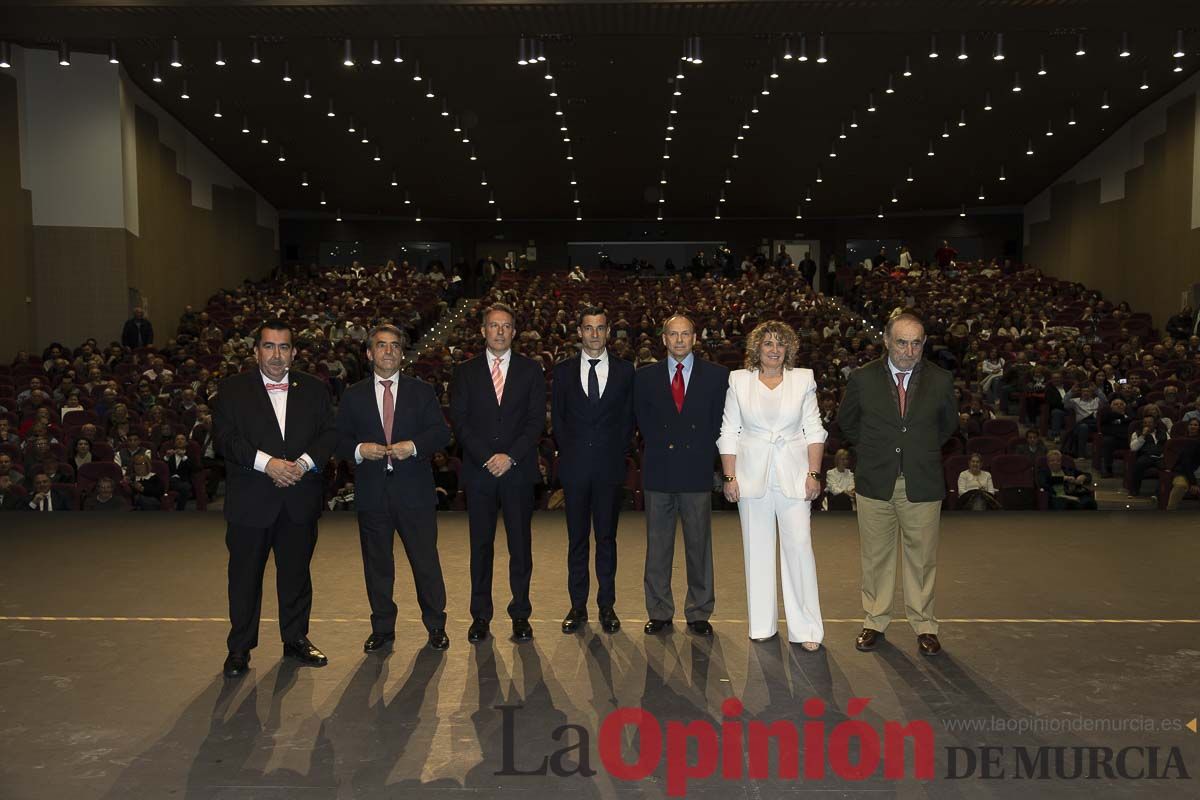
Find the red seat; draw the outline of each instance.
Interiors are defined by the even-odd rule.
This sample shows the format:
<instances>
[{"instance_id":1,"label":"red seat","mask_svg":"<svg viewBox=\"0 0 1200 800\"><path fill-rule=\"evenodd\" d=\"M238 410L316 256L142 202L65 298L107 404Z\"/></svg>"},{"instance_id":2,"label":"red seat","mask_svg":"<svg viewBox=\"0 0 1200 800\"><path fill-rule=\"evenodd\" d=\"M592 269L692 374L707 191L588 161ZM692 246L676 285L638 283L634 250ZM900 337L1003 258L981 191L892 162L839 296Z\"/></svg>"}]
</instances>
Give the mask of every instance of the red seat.
<instances>
[{"instance_id":1,"label":"red seat","mask_svg":"<svg viewBox=\"0 0 1200 800\"><path fill-rule=\"evenodd\" d=\"M1014 435L1019 435L1019 428L1017 422L1011 419L990 419L985 421L982 427L982 436L1000 438L1006 440Z\"/></svg>"},{"instance_id":2,"label":"red seat","mask_svg":"<svg viewBox=\"0 0 1200 800\"><path fill-rule=\"evenodd\" d=\"M991 472L1002 506L1006 509L1033 509L1036 505L1036 488L1032 462L1028 456L1016 454L1000 454L993 457Z\"/></svg>"},{"instance_id":3,"label":"red seat","mask_svg":"<svg viewBox=\"0 0 1200 800\"><path fill-rule=\"evenodd\" d=\"M983 459L984 467L990 470L993 457L1005 453L1007 443L1005 439L988 436L978 436L967 440L966 447L966 454L979 453Z\"/></svg>"},{"instance_id":4,"label":"red seat","mask_svg":"<svg viewBox=\"0 0 1200 800\"><path fill-rule=\"evenodd\" d=\"M119 485L124 477L121 468L116 464L110 461L95 461L80 466L78 473L78 483L81 489L88 491L103 477L111 478Z\"/></svg>"},{"instance_id":5,"label":"red seat","mask_svg":"<svg viewBox=\"0 0 1200 800\"><path fill-rule=\"evenodd\" d=\"M969 455L957 454L946 457L943 461L944 478L947 491L947 498L943 505L944 508L954 508L958 501L958 478L962 471L967 470L969 463Z\"/></svg>"}]
</instances>

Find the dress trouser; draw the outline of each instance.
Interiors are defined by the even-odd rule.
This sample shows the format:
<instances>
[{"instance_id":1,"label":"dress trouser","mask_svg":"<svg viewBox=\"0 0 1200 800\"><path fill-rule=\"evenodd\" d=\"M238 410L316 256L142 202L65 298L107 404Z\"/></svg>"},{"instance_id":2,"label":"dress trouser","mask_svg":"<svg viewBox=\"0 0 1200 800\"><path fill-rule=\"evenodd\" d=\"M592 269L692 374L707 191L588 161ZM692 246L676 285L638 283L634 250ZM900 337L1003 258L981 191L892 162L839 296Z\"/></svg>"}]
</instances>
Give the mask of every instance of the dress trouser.
<instances>
[{"instance_id":1,"label":"dress trouser","mask_svg":"<svg viewBox=\"0 0 1200 800\"><path fill-rule=\"evenodd\" d=\"M589 591L589 554L591 535L594 529L596 541L595 567L597 582L597 605L602 607L615 605L615 577L617 561L616 537L622 489L621 484L590 478L563 484L568 538L568 590L572 607L586 607Z\"/></svg>"},{"instance_id":2,"label":"dress trouser","mask_svg":"<svg viewBox=\"0 0 1200 800\"><path fill-rule=\"evenodd\" d=\"M750 637L756 639L773 636L779 629L776 596L776 549L778 541L785 613L789 642L822 642L824 632L819 600L815 561L811 540L811 502L785 497L774 479L762 498L740 498L738 505L743 539Z\"/></svg>"},{"instance_id":3,"label":"dress trouser","mask_svg":"<svg viewBox=\"0 0 1200 800\"><path fill-rule=\"evenodd\" d=\"M509 557L509 580L512 599L508 606L508 614L512 619L528 618L531 614L529 591L532 569L531 524L534 501L534 484L507 474L499 479L488 477L466 487L471 550L470 568L471 578L471 595L470 608L472 617L491 621L494 612L492 595L494 548L498 511L503 513Z\"/></svg>"},{"instance_id":4,"label":"dress trouser","mask_svg":"<svg viewBox=\"0 0 1200 800\"><path fill-rule=\"evenodd\" d=\"M897 539L899 532L903 554L903 592L908 621L918 634L938 633L938 622L934 614L934 602L937 546L939 538L941 501L913 502L907 499L903 475L897 477L892 496L888 501L866 497L860 492L857 498L857 517L859 526L862 570L862 601L865 614L864 627L883 632L890 622L895 588Z\"/></svg>"},{"instance_id":5,"label":"dress trouser","mask_svg":"<svg viewBox=\"0 0 1200 800\"><path fill-rule=\"evenodd\" d=\"M274 552L275 559L281 640L286 643L299 640L307 635L312 602L312 586L309 567L317 539L317 521L315 517L298 522L291 519L285 505L272 525L263 528L244 526L231 523L227 525L226 544L229 552L228 575L228 591L231 627L227 642L229 652L247 652L257 646L263 589L262 581L269 553Z\"/></svg>"},{"instance_id":6,"label":"dress trouser","mask_svg":"<svg viewBox=\"0 0 1200 800\"><path fill-rule=\"evenodd\" d=\"M435 505L407 507L398 503L389 493L387 497L388 508L384 511L358 511L358 521L366 587L371 610L372 631L376 633L394 633L397 614L397 607L393 598L395 567L393 552L393 534L398 531L413 574L417 600L426 630L444 629L446 597L444 581L437 548L438 531Z\"/></svg>"},{"instance_id":7,"label":"dress trouser","mask_svg":"<svg viewBox=\"0 0 1200 800\"><path fill-rule=\"evenodd\" d=\"M647 552L644 579L647 612L650 619L671 620L675 611L671 583L677 517L682 521L688 590L686 598L685 615L686 622L705 621L710 617L715 603L713 573L711 522L711 492L678 492L645 491L645 506L647 533Z\"/></svg>"}]
</instances>

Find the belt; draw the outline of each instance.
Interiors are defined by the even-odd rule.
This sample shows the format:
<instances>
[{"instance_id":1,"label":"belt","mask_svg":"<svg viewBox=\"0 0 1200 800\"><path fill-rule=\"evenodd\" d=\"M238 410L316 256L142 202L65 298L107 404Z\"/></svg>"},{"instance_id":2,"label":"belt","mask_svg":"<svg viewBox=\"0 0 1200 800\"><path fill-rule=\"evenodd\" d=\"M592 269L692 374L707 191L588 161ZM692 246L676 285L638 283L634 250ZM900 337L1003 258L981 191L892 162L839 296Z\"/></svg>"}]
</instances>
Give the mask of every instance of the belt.
<instances>
[{"instance_id":1,"label":"belt","mask_svg":"<svg viewBox=\"0 0 1200 800\"><path fill-rule=\"evenodd\" d=\"M753 431L742 431L743 437L772 444L778 446L782 446L795 441L799 441L804 439L804 434L800 432L787 436L777 432L772 432L768 433Z\"/></svg>"}]
</instances>

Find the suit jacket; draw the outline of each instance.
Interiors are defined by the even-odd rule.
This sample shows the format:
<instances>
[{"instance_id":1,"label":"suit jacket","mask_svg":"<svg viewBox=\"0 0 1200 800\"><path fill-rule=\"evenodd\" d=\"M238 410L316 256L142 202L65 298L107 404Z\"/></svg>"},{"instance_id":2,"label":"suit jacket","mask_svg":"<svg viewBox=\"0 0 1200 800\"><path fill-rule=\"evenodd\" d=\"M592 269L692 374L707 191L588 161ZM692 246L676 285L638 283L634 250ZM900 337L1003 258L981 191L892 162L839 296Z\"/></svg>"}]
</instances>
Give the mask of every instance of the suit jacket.
<instances>
[{"instance_id":1,"label":"suit jacket","mask_svg":"<svg viewBox=\"0 0 1200 800\"><path fill-rule=\"evenodd\" d=\"M919 360L906 386L906 414L900 416L898 392L885 357L867 363L851 373L838 415L839 428L856 445L856 493L873 499L891 500L897 476L903 471L907 498L914 502L938 501L946 496L940 449L958 427L958 413L951 373L926 360Z\"/></svg>"},{"instance_id":2,"label":"suit jacket","mask_svg":"<svg viewBox=\"0 0 1200 800\"><path fill-rule=\"evenodd\" d=\"M0 511L14 511L23 509L27 500L27 495L19 495L11 491L9 493L0 495Z\"/></svg>"},{"instance_id":3,"label":"suit jacket","mask_svg":"<svg viewBox=\"0 0 1200 800\"><path fill-rule=\"evenodd\" d=\"M451 419L455 436L463 451L461 476L465 488L479 488L497 480L482 465L496 453L505 453L517 462L503 477L533 484L539 481L537 444L545 425L546 385L541 363L512 352L501 404L497 403L486 352L461 364L455 369L451 392Z\"/></svg>"},{"instance_id":4,"label":"suit jacket","mask_svg":"<svg viewBox=\"0 0 1200 800\"><path fill-rule=\"evenodd\" d=\"M642 473L644 490L666 492L711 492L713 485L713 464L720 430L729 375L728 368L696 357L681 412L676 409L670 386L672 359L668 358L641 368L636 372L634 388L634 405L637 424L645 444Z\"/></svg>"},{"instance_id":5,"label":"suit jacket","mask_svg":"<svg viewBox=\"0 0 1200 800\"><path fill-rule=\"evenodd\" d=\"M187 483L191 483L194 474L195 466L189 456L180 457L172 455L167 457L165 461L167 465L169 476L176 477Z\"/></svg>"},{"instance_id":6,"label":"suit jacket","mask_svg":"<svg viewBox=\"0 0 1200 800\"><path fill-rule=\"evenodd\" d=\"M70 498L60 491L56 489L50 489L50 499L53 512L72 510ZM34 502L34 493L30 492L27 496L22 499L21 507L26 511L37 512L38 508L29 505Z\"/></svg>"},{"instance_id":7,"label":"suit jacket","mask_svg":"<svg viewBox=\"0 0 1200 800\"><path fill-rule=\"evenodd\" d=\"M580 482L591 478L620 485L625 479L625 455L634 430L633 387L635 372L632 363L616 357L609 352L608 378L599 402L595 404L589 402L581 380L583 355L566 359L555 365L553 372L552 397L552 422L554 435L559 451L558 479L563 483Z\"/></svg>"},{"instance_id":8,"label":"suit jacket","mask_svg":"<svg viewBox=\"0 0 1200 800\"><path fill-rule=\"evenodd\" d=\"M389 495L395 497L401 505L411 507L431 507L437 504L430 461L432 454L449 444L450 433L433 388L426 382L396 373L393 389L395 405L391 443L412 440L416 448L416 456L392 462L393 472L388 476L386 458L376 461L364 460L354 467L355 507L357 511L387 511ZM385 436L372 375L352 385L342 396L336 419L338 457L354 465L356 448L361 443L389 444Z\"/></svg>"},{"instance_id":9,"label":"suit jacket","mask_svg":"<svg viewBox=\"0 0 1200 800\"><path fill-rule=\"evenodd\" d=\"M222 380L213 410L215 444L226 465L226 498L223 514L228 522L251 527L266 527L272 525L285 505L292 520L299 521L318 518L322 509L323 489L320 473L309 471L293 486L278 489L270 477L254 469L255 455L260 450L274 457L292 460L307 452L316 468L323 469L333 454L336 438L330 395L324 383L317 377L294 370L290 372L286 416L286 440L282 435L259 370L255 369Z\"/></svg>"},{"instance_id":10,"label":"suit jacket","mask_svg":"<svg viewBox=\"0 0 1200 800\"><path fill-rule=\"evenodd\" d=\"M814 376L811 369L796 368L784 370L783 381L772 391L781 392L779 419L772 423L764 418L761 406L758 371L742 369L730 373L718 448L722 455L737 455L735 472L741 495L748 498L763 498L769 486L771 465L775 466L780 487L785 497L804 500L807 474L810 469L807 450L809 444L823 443L828 435L821 423ZM811 468L819 472L822 466L818 464Z\"/></svg>"}]
</instances>

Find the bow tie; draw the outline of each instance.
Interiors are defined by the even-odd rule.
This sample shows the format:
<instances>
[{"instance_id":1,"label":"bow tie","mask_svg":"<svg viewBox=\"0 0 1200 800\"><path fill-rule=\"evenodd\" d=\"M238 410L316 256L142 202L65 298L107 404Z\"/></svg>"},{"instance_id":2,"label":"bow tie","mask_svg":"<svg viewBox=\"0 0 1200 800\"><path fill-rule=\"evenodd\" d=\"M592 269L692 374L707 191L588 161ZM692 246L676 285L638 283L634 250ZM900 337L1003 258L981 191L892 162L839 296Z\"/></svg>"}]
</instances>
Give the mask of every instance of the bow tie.
<instances>
[{"instance_id":1,"label":"bow tie","mask_svg":"<svg viewBox=\"0 0 1200 800\"><path fill-rule=\"evenodd\" d=\"M288 391L289 383L268 383L270 382L264 384L268 392L273 391Z\"/></svg>"}]
</instances>

